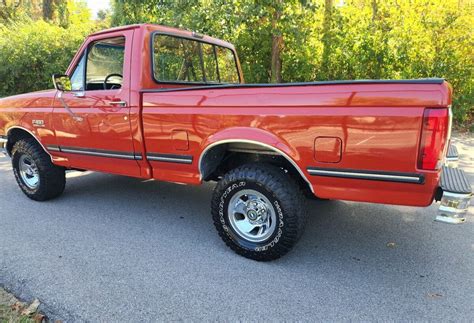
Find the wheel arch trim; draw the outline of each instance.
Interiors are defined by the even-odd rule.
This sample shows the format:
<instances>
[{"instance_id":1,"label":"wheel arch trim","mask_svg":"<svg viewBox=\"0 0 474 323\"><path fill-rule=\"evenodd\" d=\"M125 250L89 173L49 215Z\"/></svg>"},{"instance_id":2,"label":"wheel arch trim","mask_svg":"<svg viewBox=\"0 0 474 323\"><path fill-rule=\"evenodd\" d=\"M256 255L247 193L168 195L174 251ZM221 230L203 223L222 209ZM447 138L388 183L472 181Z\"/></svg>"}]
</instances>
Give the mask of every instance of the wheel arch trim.
<instances>
[{"instance_id":1,"label":"wheel arch trim","mask_svg":"<svg viewBox=\"0 0 474 323\"><path fill-rule=\"evenodd\" d=\"M315 194L314 189L311 183L306 176L303 171L293 159L287 153L280 149L267 144L260 141L245 139L222 139L224 140L219 140L207 145L200 155L198 165L200 177L201 182L203 179L203 162L207 153L213 148L222 145L230 143L242 143L251 144L264 147L274 151L285 158L299 173L300 175L308 185L312 193Z\"/></svg>"},{"instance_id":2,"label":"wheel arch trim","mask_svg":"<svg viewBox=\"0 0 474 323\"><path fill-rule=\"evenodd\" d=\"M26 128L19 126L13 126L9 128L6 131L7 141L10 137L10 132L15 129L18 129L26 132L35 139L45 152L50 156L51 160L52 161L53 161L53 157L46 148L37 137L37 135L30 130ZM7 143L8 145L8 140Z\"/></svg>"}]
</instances>

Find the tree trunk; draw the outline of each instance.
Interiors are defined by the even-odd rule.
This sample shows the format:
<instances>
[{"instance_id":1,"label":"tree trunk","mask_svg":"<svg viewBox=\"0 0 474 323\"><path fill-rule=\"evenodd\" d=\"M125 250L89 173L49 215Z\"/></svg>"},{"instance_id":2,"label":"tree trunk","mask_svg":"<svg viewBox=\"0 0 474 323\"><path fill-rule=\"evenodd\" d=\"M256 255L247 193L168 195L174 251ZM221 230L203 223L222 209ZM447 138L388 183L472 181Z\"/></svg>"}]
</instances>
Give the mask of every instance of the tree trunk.
<instances>
[{"instance_id":1,"label":"tree trunk","mask_svg":"<svg viewBox=\"0 0 474 323\"><path fill-rule=\"evenodd\" d=\"M333 0L325 0L325 5L323 25L323 34L322 36L323 50L321 68L322 76L327 79L330 78L329 64L329 60L331 53L331 36L332 16Z\"/></svg>"},{"instance_id":2,"label":"tree trunk","mask_svg":"<svg viewBox=\"0 0 474 323\"><path fill-rule=\"evenodd\" d=\"M377 0L372 0L371 7L372 5L372 21L375 22L377 18L378 8Z\"/></svg>"},{"instance_id":3,"label":"tree trunk","mask_svg":"<svg viewBox=\"0 0 474 323\"><path fill-rule=\"evenodd\" d=\"M23 4L23 0L19 0L8 2L6 0L2 0L0 3L0 22L6 23L12 21L10 20L14 20L17 15L18 11L19 7L20 9Z\"/></svg>"},{"instance_id":4,"label":"tree trunk","mask_svg":"<svg viewBox=\"0 0 474 323\"><path fill-rule=\"evenodd\" d=\"M383 62L385 53L386 43L386 38L382 36L383 37L377 44L373 44L374 47L373 50L375 57L373 69L373 74L371 77L376 79L380 79L382 74L383 68ZM373 33L376 34L378 28L384 28L380 24L381 16L379 16L379 10L377 0L371 0L372 18L372 25Z\"/></svg>"},{"instance_id":5,"label":"tree trunk","mask_svg":"<svg viewBox=\"0 0 474 323\"><path fill-rule=\"evenodd\" d=\"M49 21L53 20L53 12L54 14L53 5L53 0L43 0L43 18L45 21Z\"/></svg>"},{"instance_id":6,"label":"tree trunk","mask_svg":"<svg viewBox=\"0 0 474 323\"><path fill-rule=\"evenodd\" d=\"M54 0L54 5L53 12L56 12L59 19L59 25L64 28L67 28L69 24L69 12L67 6L67 0Z\"/></svg>"},{"instance_id":7,"label":"tree trunk","mask_svg":"<svg viewBox=\"0 0 474 323\"><path fill-rule=\"evenodd\" d=\"M283 45L283 36L277 25L278 21L281 16L281 12L282 0L278 0L275 9L272 19L272 39L271 62L271 83L282 83L282 66L281 53Z\"/></svg>"}]
</instances>

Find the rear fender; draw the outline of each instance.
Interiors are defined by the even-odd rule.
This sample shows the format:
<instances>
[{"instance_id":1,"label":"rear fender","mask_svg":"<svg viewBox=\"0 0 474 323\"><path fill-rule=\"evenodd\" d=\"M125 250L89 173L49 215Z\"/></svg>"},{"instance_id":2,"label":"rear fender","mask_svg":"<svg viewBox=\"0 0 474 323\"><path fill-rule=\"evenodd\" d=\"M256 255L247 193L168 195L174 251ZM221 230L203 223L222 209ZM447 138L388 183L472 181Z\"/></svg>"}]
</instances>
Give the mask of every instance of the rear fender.
<instances>
[{"instance_id":1,"label":"rear fender","mask_svg":"<svg viewBox=\"0 0 474 323\"><path fill-rule=\"evenodd\" d=\"M199 159L199 170L201 181L203 178L203 171L206 155L212 148L229 143L239 143L250 144L260 146L268 150L272 150L283 157L291 163L300 174L302 178L306 181L312 191L314 192L313 187L302 170L298 163L300 162L300 156L298 152L290 147L284 140L271 133L257 128L241 127L235 127L233 128L228 128L209 137L204 141L201 147L202 152Z\"/></svg>"}]
</instances>

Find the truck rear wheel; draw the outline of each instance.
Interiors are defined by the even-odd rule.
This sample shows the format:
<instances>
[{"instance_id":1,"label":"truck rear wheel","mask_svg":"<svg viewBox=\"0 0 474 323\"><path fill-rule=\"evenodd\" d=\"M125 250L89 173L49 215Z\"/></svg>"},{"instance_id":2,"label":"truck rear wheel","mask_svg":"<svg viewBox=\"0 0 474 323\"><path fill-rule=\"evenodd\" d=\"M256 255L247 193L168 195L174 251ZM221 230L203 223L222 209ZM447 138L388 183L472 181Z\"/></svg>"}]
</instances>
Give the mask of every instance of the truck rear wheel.
<instances>
[{"instance_id":1,"label":"truck rear wheel","mask_svg":"<svg viewBox=\"0 0 474 323\"><path fill-rule=\"evenodd\" d=\"M249 164L237 168L227 173L218 184L214 190L211 209L214 223L219 235L228 246L237 253L248 258L261 261L268 261L276 259L287 253L296 243L302 234L306 218L305 199L298 185L282 170L274 166L263 164Z\"/></svg>"},{"instance_id":2,"label":"truck rear wheel","mask_svg":"<svg viewBox=\"0 0 474 323\"><path fill-rule=\"evenodd\" d=\"M52 164L50 157L36 141L32 139L22 139L15 143L12 152L12 164L14 175L19 186L26 196L33 200L40 201L48 200L56 197L62 194L65 188L65 169Z\"/></svg>"}]
</instances>

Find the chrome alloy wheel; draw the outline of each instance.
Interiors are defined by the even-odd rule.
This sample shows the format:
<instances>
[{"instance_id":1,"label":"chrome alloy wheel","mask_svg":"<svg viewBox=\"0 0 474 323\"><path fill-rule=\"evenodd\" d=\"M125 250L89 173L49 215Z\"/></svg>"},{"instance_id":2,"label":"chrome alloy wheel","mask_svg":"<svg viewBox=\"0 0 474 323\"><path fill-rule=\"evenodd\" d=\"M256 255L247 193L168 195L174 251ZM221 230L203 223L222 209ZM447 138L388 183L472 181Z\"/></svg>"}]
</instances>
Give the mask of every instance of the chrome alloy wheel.
<instances>
[{"instance_id":1,"label":"chrome alloy wheel","mask_svg":"<svg viewBox=\"0 0 474 323\"><path fill-rule=\"evenodd\" d=\"M40 179L38 167L31 157L25 155L21 155L19 162L19 173L21 178L23 182L27 187L31 189L35 189L38 187Z\"/></svg>"},{"instance_id":2,"label":"chrome alloy wheel","mask_svg":"<svg viewBox=\"0 0 474 323\"><path fill-rule=\"evenodd\" d=\"M243 239L253 242L262 242L269 238L274 232L277 226L277 221L275 209L269 200L261 193L255 190L248 189L237 192L231 199L228 206L228 215L230 224L236 233Z\"/></svg>"}]
</instances>

